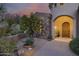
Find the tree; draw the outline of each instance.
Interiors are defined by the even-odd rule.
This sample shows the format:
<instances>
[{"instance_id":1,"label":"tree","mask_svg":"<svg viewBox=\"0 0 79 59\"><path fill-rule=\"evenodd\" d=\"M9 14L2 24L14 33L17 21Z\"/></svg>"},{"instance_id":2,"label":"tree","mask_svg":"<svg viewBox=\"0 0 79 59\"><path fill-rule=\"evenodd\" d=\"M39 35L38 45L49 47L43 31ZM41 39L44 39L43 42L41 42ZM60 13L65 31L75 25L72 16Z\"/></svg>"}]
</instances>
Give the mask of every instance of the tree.
<instances>
[{"instance_id":1,"label":"tree","mask_svg":"<svg viewBox=\"0 0 79 59\"><path fill-rule=\"evenodd\" d=\"M30 28L29 28L31 32L30 34L33 36L34 33L40 33L41 26L40 28L41 25L42 27L41 23L41 19L34 14L32 13L30 17Z\"/></svg>"},{"instance_id":2,"label":"tree","mask_svg":"<svg viewBox=\"0 0 79 59\"><path fill-rule=\"evenodd\" d=\"M57 3L49 3L49 6L48 4L49 9L53 8L54 7L52 6L57 7Z\"/></svg>"},{"instance_id":3,"label":"tree","mask_svg":"<svg viewBox=\"0 0 79 59\"><path fill-rule=\"evenodd\" d=\"M28 29L29 25L29 17L28 17L25 15L24 14L21 18L20 23L20 27L22 31L24 31Z\"/></svg>"},{"instance_id":4,"label":"tree","mask_svg":"<svg viewBox=\"0 0 79 59\"><path fill-rule=\"evenodd\" d=\"M26 31L26 34L27 32L29 36L33 37L33 34L36 32L40 32L40 24L41 26L40 20L36 15L32 13L30 16L31 17L24 16L26 15L22 16L20 23L20 26L22 30L22 31Z\"/></svg>"},{"instance_id":5,"label":"tree","mask_svg":"<svg viewBox=\"0 0 79 59\"><path fill-rule=\"evenodd\" d=\"M18 25L19 23L21 18L20 15L16 14L14 17L15 20Z\"/></svg>"},{"instance_id":6,"label":"tree","mask_svg":"<svg viewBox=\"0 0 79 59\"><path fill-rule=\"evenodd\" d=\"M6 7L5 9L4 4L0 3L0 13L5 13L6 11Z\"/></svg>"},{"instance_id":7,"label":"tree","mask_svg":"<svg viewBox=\"0 0 79 59\"><path fill-rule=\"evenodd\" d=\"M15 21L14 19L7 18L9 19L6 19L7 24L8 22L9 28L12 26L13 23L14 25Z\"/></svg>"},{"instance_id":8,"label":"tree","mask_svg":"<svg viewBox=\"0 0 79 59\"><path fill-rule=\"evenodd\" d=\"M4 20L4 16L6 11L5 4L1 3L0 3L0 21L3 21Z\"/></svg>"},{"instance_id":9,"label":"tree","mask_svg":"<svg viewBox=\"0 0 79 59\"><path fill-rule=\"evenodd\" d=\"M50 10L52 7L53 3L49 3L49 6L48 6Z\"/></svg>"}]
</instances>

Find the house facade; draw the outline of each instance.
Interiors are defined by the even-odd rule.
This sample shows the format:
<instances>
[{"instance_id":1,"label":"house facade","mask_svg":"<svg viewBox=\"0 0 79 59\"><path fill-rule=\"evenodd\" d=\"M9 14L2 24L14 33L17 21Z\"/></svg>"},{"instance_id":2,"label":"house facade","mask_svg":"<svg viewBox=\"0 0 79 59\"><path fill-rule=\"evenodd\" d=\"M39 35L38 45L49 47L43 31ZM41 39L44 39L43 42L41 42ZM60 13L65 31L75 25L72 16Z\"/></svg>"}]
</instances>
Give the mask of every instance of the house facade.
<instances>
[{"instance_id":1,"label":"house facade","mask_svg":"<svg viewBox=\"0 0 79 59\"><path fill-rule=\"evenodd\" d=\"M52 16L52 20L51 23L52 21L51 26L52 30L51 28L52 35L51 33L53 39L54 38L59 37L64 38L75 38L78 34L77 35L78 32L76 31L79 31L78 28L77 24L78 26L77 17L76 18L77 14L76 16L78 8L78 3L61 3L63 4L58 3L54 5L52 5L52 6L51 10L50 8ZM76 22L77 22L77 23L76 24Z\"/></svg>"},{"instance_id":2,"label":"house facade","mask_svg":"<svg viewBox=\"0 0 79 59\"><path fill-rule=\"evenodd\" d=\"M50 13L42 13L38 12L34 13L40 18L41 18L43 25L43 29L42 27L43 31L42 30L40 36L43 38L48 39L52 40L50 39L61 38L74 38L79 37L79 19L78 21L79 17L79 12L78 14L79 10L78 12L79 8L78 5L79 7L78 3L61 3L63 4L59 3L54 3L53 5L52 3L52 8L50 9ZM52 18L50 18L50 14L52 15Z\"/></svg>"}]
</instances>

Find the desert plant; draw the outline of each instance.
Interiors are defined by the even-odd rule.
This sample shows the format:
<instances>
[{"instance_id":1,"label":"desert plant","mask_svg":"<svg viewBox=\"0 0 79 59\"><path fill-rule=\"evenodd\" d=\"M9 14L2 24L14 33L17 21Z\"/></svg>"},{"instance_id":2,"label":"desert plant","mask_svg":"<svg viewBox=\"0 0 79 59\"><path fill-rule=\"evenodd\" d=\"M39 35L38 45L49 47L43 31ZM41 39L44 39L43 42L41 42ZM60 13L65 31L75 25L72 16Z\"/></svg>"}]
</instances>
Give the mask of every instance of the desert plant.
<instances>
[{"instance_id":1,"label":"desert plant","mask_svg":"<svg viewBox=\"0 0 79 59\"><path fill-rule=\"evenodd\" d=\"M4 39L0 39L0 52L3 53L7 53L5 54L9 53L13 53L14 49L15 51L16 46L16 42L11 40Z\"/></svg>"}]
</instances>

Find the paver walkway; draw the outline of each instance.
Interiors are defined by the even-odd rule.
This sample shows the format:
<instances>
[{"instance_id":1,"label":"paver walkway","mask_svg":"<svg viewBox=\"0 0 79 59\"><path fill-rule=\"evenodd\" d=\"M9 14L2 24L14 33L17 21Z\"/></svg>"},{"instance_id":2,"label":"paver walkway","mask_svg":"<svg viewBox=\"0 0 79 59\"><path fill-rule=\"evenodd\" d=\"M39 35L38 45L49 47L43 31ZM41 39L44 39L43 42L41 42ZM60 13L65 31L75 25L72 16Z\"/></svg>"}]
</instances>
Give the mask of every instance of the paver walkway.
<instances>
[{"instance_id":1,"label":"paver walkway","mask_svg":"<svg viewBox=\"0 0 79 59\"><path fill-rule=\"evenodd\" d=\"M46 42L43 46L34 53L34 56L75 56L75 54L71 51L69 47L69 43L68 39L63 39L59 38L54 40ZM60 39L60 40L59 41L59 39ZM64 41L65 40L67 41Z\"/></svg>"}]
</instances>

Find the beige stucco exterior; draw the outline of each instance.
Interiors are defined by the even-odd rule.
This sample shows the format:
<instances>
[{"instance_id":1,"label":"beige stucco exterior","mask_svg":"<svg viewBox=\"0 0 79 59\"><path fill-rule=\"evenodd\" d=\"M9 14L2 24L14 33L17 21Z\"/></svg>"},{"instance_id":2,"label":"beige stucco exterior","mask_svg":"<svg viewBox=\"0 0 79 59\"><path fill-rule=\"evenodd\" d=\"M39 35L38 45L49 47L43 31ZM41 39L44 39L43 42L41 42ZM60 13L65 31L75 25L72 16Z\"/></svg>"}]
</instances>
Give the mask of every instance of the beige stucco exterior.
<instances>
[{"instance_id":1,"label":"beige stucco exterior","mask_svg":"<svg viewBox=\"0 0 79 59\"><path fill-rule=\"evenodd\" d=\"M60 35L62 38L62 23L65 22L69 22L70 24L70 35L72 39L72 37L75 38L76 36L76 28L77 30L76 25L76 13L78 9L78 4L76 3L65 3L61 6L58 2L56 7L51 6L53 7L51 8L52 20L52 25L51 23L52 27L52 39L56 38L55 37L55 27L56 25L59 29L58 30L60 31Z\"/></svg>"},{"instance_id":2,"label":"beige stucco exterior","mask_svg":"<svg viewBox=\"0 0 79 59\"><path fill-rule=\"evenodd\" d=\"M73 35L73 23L74 25L73 20L71 17L67 16L60 16L59 18L58 16L54 22L54 34L55 32L55 35L58 30L61 38L63 34L62 33L62 29L63 31L62 25L64 22L68 22L70 26L69 31L70 29L70 35L69 33L71 39Z\"/></svg>"}]
</instances>

